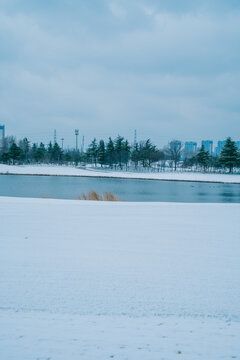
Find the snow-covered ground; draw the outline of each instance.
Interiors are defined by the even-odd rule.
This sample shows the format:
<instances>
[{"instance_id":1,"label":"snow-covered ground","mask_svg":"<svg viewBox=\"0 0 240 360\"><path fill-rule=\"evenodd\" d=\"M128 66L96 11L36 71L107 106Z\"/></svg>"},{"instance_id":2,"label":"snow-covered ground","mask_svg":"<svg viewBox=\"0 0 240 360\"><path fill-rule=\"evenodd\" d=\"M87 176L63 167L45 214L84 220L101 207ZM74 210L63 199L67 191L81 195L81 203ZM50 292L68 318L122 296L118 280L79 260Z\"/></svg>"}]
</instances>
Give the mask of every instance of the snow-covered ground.
<instances>
[{"instance_id":1,"label":"snow-covered ground","mask_svg":"<svg viewBox=\"0 0 240 360\"><path fill-rule=\"evenodd\" d=\"M142 173L134 172L116 171L112 171L96 170L88 168L89 169L82 169L74 167L68 166L58 166L36 165L27 165L21 166L0 164L0 174L17 174L40 175L76 176L99 177L133 178L140 179L168 180L191 181L209 182L232 183L240 183L240 174L214 174L194 172L168 172L170 171L155 173L148 172Z\"/></svg>"},{"instance_id":2,"label":"snow-covered ground","mask_svg":"<svg viewBox=\"0 0 240 360\"><path fill-rule=\"evenodd\" d=\"M232 359L240 357L240 289L239 282L240 276L239 255L240 245L240 204L129 203L110 203L14 198L0 197L0 360L64 360L127 359L150 360L201 359L206 360Z\"/></svg>"}]
</instances>

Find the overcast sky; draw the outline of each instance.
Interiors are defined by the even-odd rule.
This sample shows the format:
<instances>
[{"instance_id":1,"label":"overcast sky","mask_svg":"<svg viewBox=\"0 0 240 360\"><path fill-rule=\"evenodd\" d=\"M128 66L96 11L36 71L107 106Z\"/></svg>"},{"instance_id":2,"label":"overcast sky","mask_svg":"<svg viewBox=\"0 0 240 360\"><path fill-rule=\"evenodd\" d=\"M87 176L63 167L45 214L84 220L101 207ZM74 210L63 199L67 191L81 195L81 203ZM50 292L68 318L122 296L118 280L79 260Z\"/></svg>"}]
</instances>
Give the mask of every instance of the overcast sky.
<instances>
[{"instance_id":1,"label":"overcast sky","mask_svg":"<svg viewBox=\"0 0 240 360\"><path fill-rule=\"evenodd\" d=\"M53 132L56 127L58 139L65 137L65 145L74 145L74 128L80 129L80 136L85 135L87 143L93 136L105 138L121 134L132 140L135 128L139 139L151 138L157 145L163 145L173 138L184 140L221 139L231 135L235 140L240 139L240 0L50 0L0 0L0 123L5 123L7 135L13 134L20 138L26 136L31 140L47 142L53 138Z\"/></svg>"}]
</instances>

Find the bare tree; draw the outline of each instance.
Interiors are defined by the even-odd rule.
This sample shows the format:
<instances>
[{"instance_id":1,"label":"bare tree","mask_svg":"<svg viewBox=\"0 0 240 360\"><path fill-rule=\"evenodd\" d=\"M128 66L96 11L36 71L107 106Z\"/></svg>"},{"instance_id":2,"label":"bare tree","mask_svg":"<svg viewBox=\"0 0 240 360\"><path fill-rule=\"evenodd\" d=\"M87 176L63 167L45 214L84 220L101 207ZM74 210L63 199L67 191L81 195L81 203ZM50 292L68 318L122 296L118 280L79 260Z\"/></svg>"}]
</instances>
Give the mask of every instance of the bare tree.
<instances>
[{"instance_id":1,"label":"bare tree","mask_svg":"<svg viewBox=\"0 0 240 360\"><path fill-rule=\"evenodd\" d=\"M169 158L169 160L172 160L174 164L174 169L176 172L178 162L181 160L182 150L182 142L178 140L172 140L169 144L168 148L166 149L166 153Z\"/></svg>"},{"instance_id":2,"label":"bare tree","mask_svg":"<svg viewBox=\"0 0 240 360\"><path fill-rule=\"evenodd\" d=\"M16 138L12 136L8 136L6 137L2 140L1 145L0 151L1 153L9 151L10 148L12 144L16 142Z\"/></svg>"}]
</instances>

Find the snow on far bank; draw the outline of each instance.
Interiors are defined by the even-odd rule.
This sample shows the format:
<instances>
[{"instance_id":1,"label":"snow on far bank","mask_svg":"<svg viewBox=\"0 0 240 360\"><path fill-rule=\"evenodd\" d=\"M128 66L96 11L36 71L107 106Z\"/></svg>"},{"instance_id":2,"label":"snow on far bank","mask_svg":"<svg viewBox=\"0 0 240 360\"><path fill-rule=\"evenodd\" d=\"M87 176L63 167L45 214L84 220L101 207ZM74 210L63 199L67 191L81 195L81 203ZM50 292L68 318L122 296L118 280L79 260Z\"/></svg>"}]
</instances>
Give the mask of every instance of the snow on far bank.
<instances>
[{"instance_id":1,"label":"snow on far bank","mask_svg":"<svg viewBox=\"0 0 240 360\"><path fill-rule=\"evenodd\" d=\"M92 177L102 177L125 178L143 179L162 180L190 181L205 182L232 183L240 183L240 174L213 174L193 172L165 172L153 173L149 172L143 173L134 172L118 171L109 171L90 169L82 169L74 167L69 166L25 165L10 165L0 164L0 174L45 175L67 176Z\"/></svg>"},{"instance_id":2,"label":"snow on far bank","mask_svg":"<svg viewBox=\"0 0 240 360\"><path fill-rule=\"evenodd\" d=\"M85 360L108 359L170 360L181 359L209 359L213 360L237 358L240 353L239 337L240 329L239 287L240 269L239 265L240 235L239 219L240 204L129 203L125 202L114 203L62 200L12 198L0 197L0 323L0 359L24 359Z\"/></svg>"}]
</instances>

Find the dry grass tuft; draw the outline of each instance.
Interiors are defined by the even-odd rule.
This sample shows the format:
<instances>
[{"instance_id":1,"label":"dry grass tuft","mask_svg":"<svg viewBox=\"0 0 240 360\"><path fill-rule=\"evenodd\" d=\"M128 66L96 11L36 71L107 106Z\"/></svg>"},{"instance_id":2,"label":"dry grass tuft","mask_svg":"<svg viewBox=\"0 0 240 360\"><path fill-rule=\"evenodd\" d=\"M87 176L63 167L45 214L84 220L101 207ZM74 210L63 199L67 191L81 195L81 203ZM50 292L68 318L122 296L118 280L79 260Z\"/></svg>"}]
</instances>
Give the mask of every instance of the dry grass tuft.
<instances>
[{"instance_id":1,"label":"dry grass tuft","mask_svg":"<svg viewBox=\"0 0 240 360\"><path fill-rule=\"evenodd\" d=\"M78 197L79 200L85 200L102 201L119 201L119 198L115 196L115 195L110 192L98 193L97 192L92 190L85 194L85 193Z\"/></svg>"},{"instance_id":2,"label":"dry grass tuft","mask_svg":"<svg viewBox=\"0 0 240 360\"><path fill-rule=\"evenodd\" d=\"M110 192L105 192L104 194L103 192L103 197L104 201L119 201L119 198L118 198L113 194Z\"/></svg>"}]
</instances>

